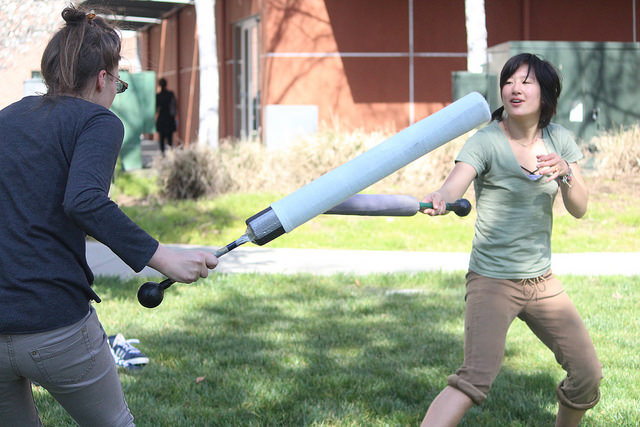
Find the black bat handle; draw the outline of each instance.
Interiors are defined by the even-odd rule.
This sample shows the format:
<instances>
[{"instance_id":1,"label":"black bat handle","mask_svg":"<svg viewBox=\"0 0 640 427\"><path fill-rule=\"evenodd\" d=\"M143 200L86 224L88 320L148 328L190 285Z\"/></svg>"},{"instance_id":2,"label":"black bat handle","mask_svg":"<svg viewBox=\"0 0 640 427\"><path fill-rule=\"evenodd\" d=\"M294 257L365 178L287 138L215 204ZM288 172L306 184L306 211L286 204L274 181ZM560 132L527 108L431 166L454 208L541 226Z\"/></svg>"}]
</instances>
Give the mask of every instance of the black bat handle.
<instances>
[{"instance_id":1,"label":"black bat handle","mask_svg":"<svg viewBox=\"0 0 640 427\"><path fill-rule=\"evenodd\" d=\"M169 278L168 278L159 283L149 281L141 285L138 290L137 295L138 300L141 305L147 308L155 308L162 302L164 295L164 291L176 282ZM215 257L220 257L239 246L249 241L248 235L244 235L235 241L219 249L215 253Z\"/></svg>"},{"instance_id":2,"label":"black bat handle","mask_svg":"<svg viewBox=\"0 0 640 427\"><path fill-rule=\"evenodd\" d=\"M471 209L471 203L466 199L459 199L452 203L446 203L446 210L452 211L457 215L461 217L466 216L470 213ZM424 203L420 202L420 210L427 209L433 209L433 204L429 202L430 203Z\"/></svg>"}]
</instances>

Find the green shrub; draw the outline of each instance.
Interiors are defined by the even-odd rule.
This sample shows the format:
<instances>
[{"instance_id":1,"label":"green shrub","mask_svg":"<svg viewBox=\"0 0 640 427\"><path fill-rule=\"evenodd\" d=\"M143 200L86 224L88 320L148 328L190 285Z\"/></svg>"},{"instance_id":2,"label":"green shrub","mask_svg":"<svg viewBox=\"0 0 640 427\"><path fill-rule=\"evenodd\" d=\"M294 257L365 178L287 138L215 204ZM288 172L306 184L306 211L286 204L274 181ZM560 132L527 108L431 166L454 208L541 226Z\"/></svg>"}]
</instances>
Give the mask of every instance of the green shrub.
<instances>
[{"instance_id":1,"label":"green shrub","mask_svg":"<svg viewBox=\"0 0 640 427\"><path fill-rule=\"evenodd\" d=\"M262 143L250 141L235 143L223 141L218 149L193 147L171 151L166 157L157 160L156 164L164 196L171 199L185 199L229 193L265 192L274 193L287 193L295 190L352 159L386 140L390 135L379 132L367 133L360 131L343 134L326 132L301 140L297 143L283 149L267 149ZM453 159L467 137L463 136L412 163L372 186L375 191L388 192L422 193L431 189L445 178L453 165Z\"/></svg>"},{"instance_id":2,"label":"green shrub","mask_svg":"<svg viewBox=\"0 0 640 427\"><path fill-rule=\"evenodd\" d=\"M195 146L193 148L172 150L168 151L165 157L155 162L155 168L157 169L163 196L174 200L195 199L207 195L215 193L215 152L209 149Z\"/></svg>"},{"instance_id":3,"label":"green shrub","mask_svg":"<svg viewBox=\"0 0 640 427\"><path fill-rule=\"evenodd\" d=\"M285 148L267 149L261 142L251 141L232 142L223 140L217 150L207 147L192 147L170 151L167 156L156 161L163 195L170 199L189 199L231 193L255 193L262 192L282 194L292 192L379 144L391 136L392 132L366 132L358 130L349 133L327 130L303 139ZM367 191L383 193L409 194L419 197L438 188L452 169L455 157L471 133L462 136L425 155L373 185ZM587 158L597 167L594 173L614 177L640 173L640 126L636 126L606 133L592 140L590 147L595 153L586 152Z\"/></svg>"},{"instance_id":4,"label":"green shrub","mask_svg":"<svg viewBox=\"0 0 640 427\"><path fill-rule=\"evenodd\" d=\"M612 130L595 137L591 141L591 145L595 161L596 173L602 175L612 178L628 175L638 175L640 172L640 125L635 124L627 128L623 128Z\"/></svg>"}]
</instances>

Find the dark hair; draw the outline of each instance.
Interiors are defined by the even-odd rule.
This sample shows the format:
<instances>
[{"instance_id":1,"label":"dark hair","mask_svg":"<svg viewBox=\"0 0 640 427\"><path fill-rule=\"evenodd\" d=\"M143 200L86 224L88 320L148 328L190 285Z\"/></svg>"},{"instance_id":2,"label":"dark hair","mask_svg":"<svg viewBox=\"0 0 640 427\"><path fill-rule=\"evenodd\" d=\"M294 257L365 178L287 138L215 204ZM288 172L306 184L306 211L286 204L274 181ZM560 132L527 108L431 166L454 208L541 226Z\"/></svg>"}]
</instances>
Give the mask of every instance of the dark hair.
<instances>
[{"instance_id":1,"label":"dark hair","mask_svg":"<svg viewBox=\"0 0 640 427\"><path fill-rule=\"evenodd\" d=\"M165 90L167 86L167 80L164 78L160 78L158 82L159 86L163 89L161 90Z\"/></svg>"},{"instance_id":2,"label":"dark hair","mask_svg":"<svg viewBox=\"0 0 640 427\"><path fill-rule=\"evenodd\" d=\"M547 126L556 112L558 100L562 88L559 74L551 63L538 57L537 55L528 53L521 53L510 58L503 67L501 72L499 85L501 92L507 81L516 71L521 65L528 64L528 70L527 77L533 70L533 72L540 85L541 93L541 111L538 126L541 129ZM500 121L503 119L504 105L493 112L492 119Z\"/></svg>"},{"instance_id":3,"label":"dark hair","mask_svg":"<svg viewBox=\"0 0 640 427\"><path fill-rule=\"evenodd\" d=\"M52 38L47 45L43 54L41 62L41 70L47 89L47 95L51 96L63 94L81 94L91 79L102 69L111 71L117 67L120 61L121 41L120 36L116 29L103 18L95 15L94 11L88 12L71 6L65 8L61 14L65 24Z\"/></svg>"}]
</instances>

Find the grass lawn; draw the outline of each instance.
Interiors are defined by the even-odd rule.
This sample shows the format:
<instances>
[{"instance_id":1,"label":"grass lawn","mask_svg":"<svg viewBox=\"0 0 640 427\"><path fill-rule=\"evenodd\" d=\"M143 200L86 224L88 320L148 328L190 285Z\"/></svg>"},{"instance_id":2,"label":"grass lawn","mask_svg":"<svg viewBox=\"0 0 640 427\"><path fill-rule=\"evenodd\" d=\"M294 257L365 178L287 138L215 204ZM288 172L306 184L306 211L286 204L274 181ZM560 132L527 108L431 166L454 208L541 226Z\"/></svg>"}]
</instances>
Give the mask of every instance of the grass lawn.
<instances>
[{"instance_id":1,"label":"grass lawn","mask_svg":"<svg viewBox=\"0 0 640 427\"><path fill-rule=\"evenodd\" d=\"M129 405L139 426L418 426L430 402L462 360L464 276L463 272L352 276L213 274L194 285L176 285L160 307L150 310L139 306L134 296L139 282L100 277L95 286L104 301L96 307L106 331L140 339L139 346L152 360L141 372L120 372ZM562 276L562 280L586 322L604 367L601 403L585 417L582 426L640 426L640 326L636 319L640 300L640 277L596 277ZM554 388L564 375L551 354L518 319L510 329L503 367L484 406L473 408L462 421L462 426L534 426L553 425L556 406ZM35 397L46 426L74 425L44 389L35 387Z\"/></svg>"},{"instance_id":2,"label":"grass lawn","mask_svg":"<svg viewBox=\"0 0 640 427\"><path fill-rule=\"evenodd\" d=\"M139 348L152 359L149 365L136 373L122 371L120 375L128 402L139 426L418 426L430 402L446 384L446 377L461 365L463 354L464 272L353 276L215 274L193 285L176 285L160 307L151 310L141 307L134 296L140 282L100 277L94 287L104 301L95 307L108 334L122 332L127 338L140 338ZM640 303L640 277L561 276L562 281L584 318L604 367L601 402L585 416L582 426L640 426L640 324L636 318ZM269 247L469 252L476 213L463 218L452 215L441 217L374 218L321 216L269 243ZM550 353L518 319L510 329L503 367L484 406L470 409L461 426L553 426L557 404L554 387L565 375ZM232 194L201 201L159 202L152 198L120 204L130 217L163 242L221 246L238 238L245 230L244 220L283 196L273 194ZM636 203L640 190L640 180L600 182L593 178L589 210L585 218L576 221L557 204L552 244L554 252L640 251L640 217ZM45 426L73 425L72 421L46 391L35 386L35 397Z\"/></svg>"},{"instance_id":3,"label":"grass lawn","mask_svg":"<svg viewBox=\"0 0 640 427\"><path fill-rule=\"evenodd\" d=\"M474 208L468 216L461 218L453 214L440 217L430 217L420 214L410 217L370 217L321 215L267 244L270 248L306 248L470 252L476 213ZM122 208L130 217L162 242L222 246L240 237L246 230L245 220L284 196L273 194L227 194L215 198L196 201L151 202L121 204ZM559 195L556 201L552 247L554 253L607 251L611 252L640 251L640 216L637 203L640 192L640 180L635 178L620 182L603 182L590 177L587 182L591 190L589 209L584 218L577 220L567 213ZM475 208L475 201L472 194L467 196Z\"/></svg>"}]
</instances>

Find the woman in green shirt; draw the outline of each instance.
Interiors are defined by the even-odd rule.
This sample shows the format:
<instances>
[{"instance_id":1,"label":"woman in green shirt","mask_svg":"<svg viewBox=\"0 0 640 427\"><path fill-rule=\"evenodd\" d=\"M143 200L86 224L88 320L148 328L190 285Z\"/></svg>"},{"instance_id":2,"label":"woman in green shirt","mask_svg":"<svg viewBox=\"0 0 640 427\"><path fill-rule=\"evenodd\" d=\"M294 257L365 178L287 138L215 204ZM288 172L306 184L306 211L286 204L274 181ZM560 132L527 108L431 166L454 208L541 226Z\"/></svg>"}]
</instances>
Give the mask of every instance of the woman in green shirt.
<instances>
[{"instance_id":1,"label":"woman in green shirt","mask_svg":"<svg viewBox=\"0 0 640 427\"><path fill-rule=\"evenodd\" d=\"M428 215L444 215L446 203L461 198L473 180L478 215L466 283L465 348L463 365L447 379L448 385L433 401L423 421L422 426L455 426L472 406L483 402L500 368L504 353L506 336L509 326L516 317L524 321L545 345L551 349L567 374L556 389L559 405L556 426L577 426L585 411L598 403L602 369L586 327L558 279L551 273L551 242L553 202L559 189L565 208L576 218L583 217L587 210L588 192L577 163L583 156L567 129L550 122L555 112L561 89L560 79L553 66L535 55L525 53L509 58L499 77L503 106L494 112L491 123L471 137L458 155L454 168L440 189L426 196L423 201L433 203L434 208L423 210Z\"/></svg>"}]
</instances>

